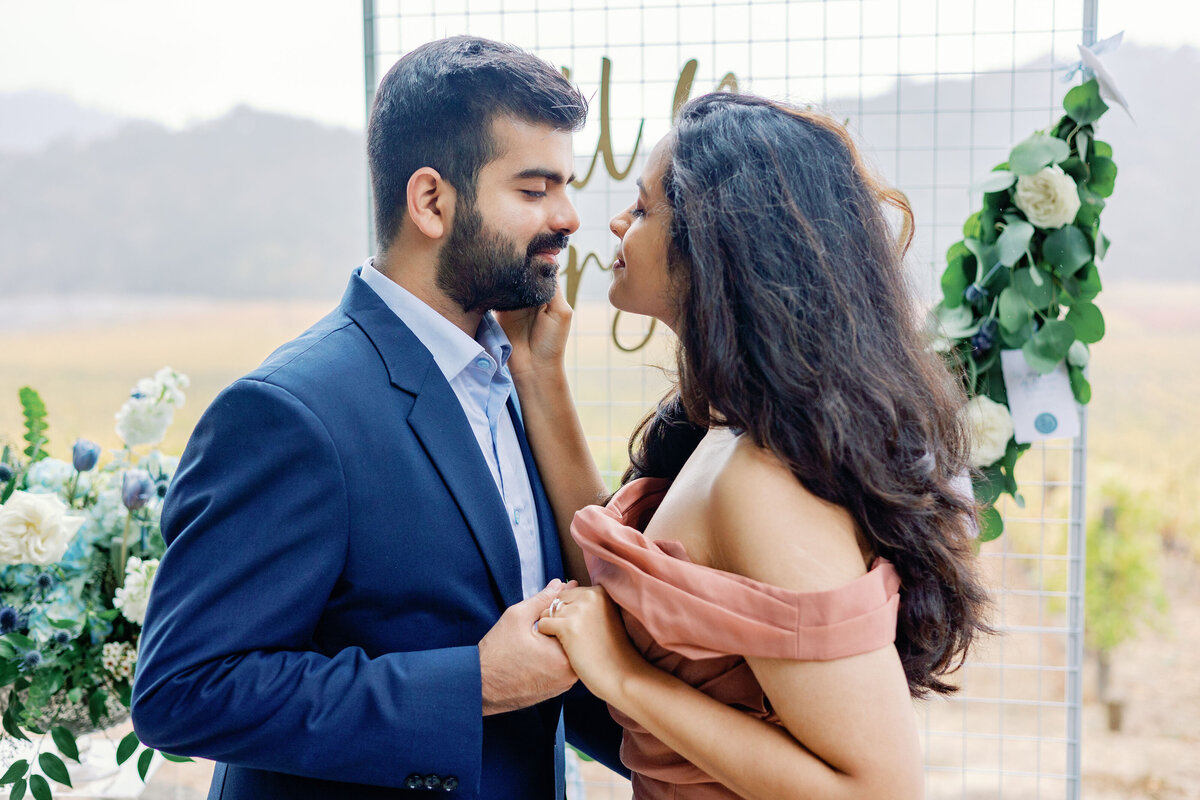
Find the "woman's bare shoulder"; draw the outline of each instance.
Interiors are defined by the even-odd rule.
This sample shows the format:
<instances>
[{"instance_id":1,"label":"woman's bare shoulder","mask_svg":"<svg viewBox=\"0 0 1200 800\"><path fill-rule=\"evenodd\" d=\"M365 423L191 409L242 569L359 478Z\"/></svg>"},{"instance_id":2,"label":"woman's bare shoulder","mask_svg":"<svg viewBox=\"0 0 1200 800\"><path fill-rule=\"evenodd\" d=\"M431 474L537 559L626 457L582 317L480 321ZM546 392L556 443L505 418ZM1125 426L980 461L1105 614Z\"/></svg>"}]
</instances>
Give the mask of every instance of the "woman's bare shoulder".
<instances>
[{"instance_id":1,"label":"woman's bare shoulder","mask_svg":"<svg viewBox=\"0 0 1200 800\"><path fill-rule=\"evenodd\" d=\"M805 488L781 459L743 436L713 477L707 523L716 567L776 586L797 591L821 591L836 588L864 574L866 567L852 516L846 509L821 499Z\"/></svg>"}]
</instances>

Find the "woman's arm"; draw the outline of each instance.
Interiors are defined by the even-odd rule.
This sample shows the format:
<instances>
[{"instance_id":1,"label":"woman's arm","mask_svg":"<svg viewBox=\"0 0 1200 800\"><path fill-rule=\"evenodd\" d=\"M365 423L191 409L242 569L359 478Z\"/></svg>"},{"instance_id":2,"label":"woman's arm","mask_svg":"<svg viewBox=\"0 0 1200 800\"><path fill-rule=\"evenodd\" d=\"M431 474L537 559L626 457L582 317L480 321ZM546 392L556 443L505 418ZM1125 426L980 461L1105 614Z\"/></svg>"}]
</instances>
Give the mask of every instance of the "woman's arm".
<instances>
[{"instance_id":1,"label":"woman's arm","mask_svg":"<svg viewBox=\"0 0 1200 800\"><path fill-rule=\"evenodd\" d=\"M923 792L923 771L916 722L903 670L893 645L847 658L824 662L753 658L747 661L786 729L753 717L716 700L644 661L628 640L618 613L600 588L567 590L554 617L539 620L540 631L558 636L579 676L592 692L611 703L684 758L745 798L920 798ZM799 491L790 473L763 469L739 451L715 478L708 521L720 545L717 555L721 568L798 591L820 591L840 586L865 572L852 527L838 509Z\"/></svg>"},{"instance_id":2,"label":"woman's arm","mask_svg":"<svg viewBox=\"0 0 1200 800\"><path fill-rule=\"evenodd\" d=\"M563 363L566 340L569 332L572 311L560 290L550 303L543 307L496 314L513 345L508 364L518 391L526 433L555 516L568 579L574 579L585 585L589 582L582 552L569 533L575 512L587 505L602 503L609 492L592 457L568 384Z\"/></svg>"}]
</instances>

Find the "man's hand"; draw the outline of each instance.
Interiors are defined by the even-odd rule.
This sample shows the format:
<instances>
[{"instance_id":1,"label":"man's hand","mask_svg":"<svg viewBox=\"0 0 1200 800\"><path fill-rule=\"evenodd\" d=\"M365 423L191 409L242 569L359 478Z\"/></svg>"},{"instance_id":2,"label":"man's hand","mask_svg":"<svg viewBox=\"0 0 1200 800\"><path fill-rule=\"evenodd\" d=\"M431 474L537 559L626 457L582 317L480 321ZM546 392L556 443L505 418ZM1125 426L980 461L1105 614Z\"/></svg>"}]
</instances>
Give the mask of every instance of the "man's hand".
<instances>
[{"instance_id":1,"label":"man's hand","mask_svg":"<svg viewBox=\"0 0 1200 800\"><path fill-rule=\"evenodd\" d=\"M561 590L576 583L564 584L556 578L537 594L507 609L478 644L482 678L483 712L485 716L531 706L567 691L578 680L556 638L538 634L532 627Z\"/></svg>"}]
</instances>

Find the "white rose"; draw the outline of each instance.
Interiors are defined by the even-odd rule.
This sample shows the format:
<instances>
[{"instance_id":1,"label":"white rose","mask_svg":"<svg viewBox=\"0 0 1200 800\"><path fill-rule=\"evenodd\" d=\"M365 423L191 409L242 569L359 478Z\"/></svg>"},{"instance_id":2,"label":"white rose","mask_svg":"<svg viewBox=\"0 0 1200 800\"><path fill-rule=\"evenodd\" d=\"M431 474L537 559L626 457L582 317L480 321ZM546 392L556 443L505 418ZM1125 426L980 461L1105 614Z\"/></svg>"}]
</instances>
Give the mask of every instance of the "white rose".
<instances>
[{"instance_id":1,"label":"white rose","mask_svg":"<svg viewBox=\"0 0 1200 800\"><path fill-rule=\"evenodd\" d=\"M1057 165L1051 165L1030 176L1021 176L1017 179L1014 201L1032 225L1046 229L1056 229L1074 221L1081 205L1075 181Z\"/></svg>"},{"instance_id":2,"label":"white rose","mask_svg":"<svg viewBox=\"0 0 1200 800\"><path fill-rule=\"evenodd\" d=\"M7 503L0 507L0 564L26 564L49 565L58 561L66 551L72 539L85 521L83 517L68 514L66 505L59 497L48 494L34 494L16 490Z\"/></svg>"},{"instance_id":3,"label":"white rose","mask_svg":"<svg viewBox=\"0 0 1200 800\"><path fill-rule=\"evenodd\" d=\"M130 397L116 415L116 432L128 447L133 447L146 444L155 444L161 441L173 418L174 408L170 403L158 402L149 397Z\"/></svg>"},{"instance_id":4,"label":"white rose","mask_svg":"<svg viewBox=\"0 0 1200 800\"><path fill-rule=\"evenodd\" d=\"M124 586L114 592L114 604L129 621L139 625L143 625L155 573L159 564L158 560L143 561L136 557L130 557L127 563Z\"/></svg>"},{"instance_id":5,"label":"white rose","mask_svg":"<svg viewBox=\"0 0 1200 800\"><path fill-rule=\"evenodd\" d=\"M971 466L978 468L988 467L1004 456L1008 441L1013 437L1014 427L1011 415L1007 407L984 396L978 396L971 399L966 406L971 442Z\"/></svg>"}]
</instances>

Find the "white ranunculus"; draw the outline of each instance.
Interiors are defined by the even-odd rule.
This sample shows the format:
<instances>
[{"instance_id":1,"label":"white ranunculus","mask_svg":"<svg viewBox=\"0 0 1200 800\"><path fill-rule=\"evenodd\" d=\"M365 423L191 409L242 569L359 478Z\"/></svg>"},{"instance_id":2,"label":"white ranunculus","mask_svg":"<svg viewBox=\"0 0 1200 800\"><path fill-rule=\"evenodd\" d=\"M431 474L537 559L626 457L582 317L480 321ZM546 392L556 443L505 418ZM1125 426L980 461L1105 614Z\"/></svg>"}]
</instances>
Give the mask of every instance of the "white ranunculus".
<instances>
[{"instance_id":1,"label":"white ranunculus","mask_svg":"<svg viewBox=\"0 0 1200 800\"><path fill-rule=\"evenodd\" d=\"M1049 165L1033 175L1019 176L1014 194L1014 202L1032 224L1043 229L1056 229L1074 221L1081 205L1075 180L1064 172L1058 165Z\"/></svg>"},{"instance_id":2,"label":"white ranunculus","mask_svg":"<svg viewBox=\"0 0 1200 800\"><path fill-rule=\"evenodd\" d=\"M128 447L134 447L146 444L155 444L161 441L173 418L174 408L170 403L158 402L148 397L130 397L116 415L116 432Z\"/></svg>"},{"instance_id":3,"label":"white ranunculus","mask_svg":"<svg viewBox=\"0 0 1200 800\"><path fill-rule=\"evenodd\" d=\"M143 625L155 573L159 564L158 560L144 560L132 556L127 562L124 586L115 591L113 604L129 621L139 625Z\"/></svg>"},{"instance_id":4,"label":"white ranunculus","mask_svg":"<svg viewBox=\"0 0 1200 800\"><path fill-rule=\"evenodd\" d=\"M976 396L969 401L966 408L971 440L971 466L978 468L988 467L1004 456L1008 442L1014 434L1014 423L1007 407L984 396Z\"/></svg>"},{"instance_id":5,"label":"white ranunculus","mask_svg":"<svg viewBox=\"0 0 1200 800\"><path fill-rule=\"evenodd\" d=\"M49 565L58 561L85 520L82 516L69 515L67 505L58 497L50 494L36 494L16 490L0 510L0 564L26 564Z\"/></svg>"}]
</instances>

